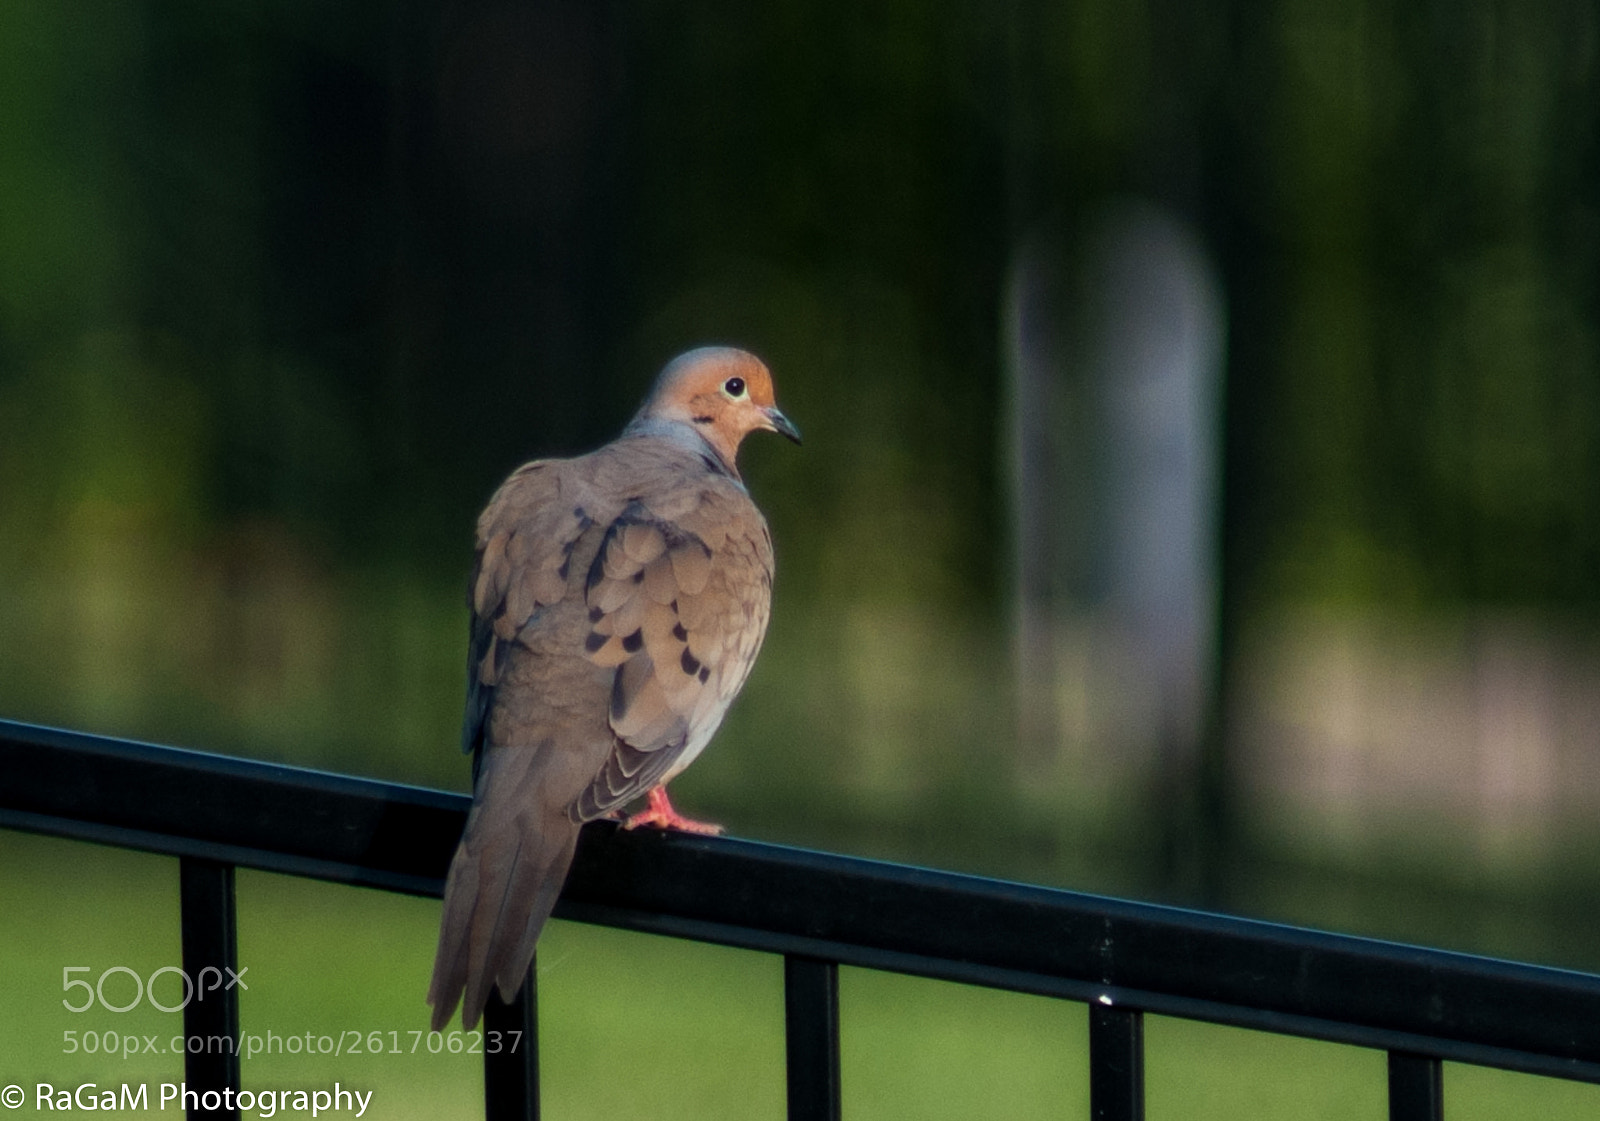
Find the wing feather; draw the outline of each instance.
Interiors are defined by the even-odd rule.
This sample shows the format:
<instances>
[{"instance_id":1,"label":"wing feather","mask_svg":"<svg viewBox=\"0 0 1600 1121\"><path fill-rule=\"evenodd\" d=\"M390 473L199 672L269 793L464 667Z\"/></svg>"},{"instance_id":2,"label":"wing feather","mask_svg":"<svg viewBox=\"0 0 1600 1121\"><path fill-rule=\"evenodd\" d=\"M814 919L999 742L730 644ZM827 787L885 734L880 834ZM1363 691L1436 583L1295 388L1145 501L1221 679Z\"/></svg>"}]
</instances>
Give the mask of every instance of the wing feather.
<instances>
[{"instance_id":1,"label":"wing feather","mask_svg":"<svg viewBox=\"0 0 1600 1121\"><path fill-rule=\"evenodd\" d=\"M772 560L763 519L738 484L718 479L718 485L697 486L686 499L682 486L660 500L635 497L605 530L585 585L591 628L585 644L588 657L598 665L617 667L608 719L618 742L611 761L581 798L576 812L585 817L607 812L639 796L699 750L714 731L754 657L766 626Z\"/></svg>"},{"instance_id":2,"label":"wing feather","mask_svg":"<svg viewBox=\"0 0 1600 1121\"><path fill-rule=\"evenodd\" d=\"M505 671L509 648L544 609L565 599L570 556L583 534L597 524L583 507L563 501L563 476L573 461L543 461L527 464L512 475L495 494L478 522L476 563L470 583L470 607L467 697L462 733L462 750L472 753L482 747L495 693Z\"/></svg>"}]
</instances>

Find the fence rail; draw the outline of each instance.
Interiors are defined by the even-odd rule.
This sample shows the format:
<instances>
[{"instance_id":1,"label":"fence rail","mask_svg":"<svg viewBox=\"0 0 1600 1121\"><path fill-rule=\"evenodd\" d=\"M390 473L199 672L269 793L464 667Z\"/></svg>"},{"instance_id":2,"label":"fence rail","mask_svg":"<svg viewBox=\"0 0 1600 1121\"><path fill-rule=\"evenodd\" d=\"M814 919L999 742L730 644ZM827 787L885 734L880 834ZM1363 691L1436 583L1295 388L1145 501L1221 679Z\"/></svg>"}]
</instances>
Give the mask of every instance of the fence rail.
<instances>
[{"instance_id":1,"label":"fence rail","mask_svg":"<svg viewBox=\"0 0 1600 1121\"><path fill-rule=\"evenodd\" d=\"M1142 1013L1152 1012L1387 1050L1391 1119L1440 1119L1442 1059L1600 1083L1600 977L1213 914L730 839L620 830L607 822L586 826L557 917L784 954L789 1116L794 1121L840 1117L837 967L848 964L1076 1000L1090 1007L1091 1116L1108 1121L1143 1117ZM437 897L469 803L464 795L0 721L0 825L182 857L184 960L234 964L232 869L237 865ZM538 1116L536 1045L515 1059L486 1057L486 1110L491 1121ZM536 1025L532 979L515 1006L490 1005L495 1023L532 1033ZM238 1085L238 1064L188 1071L190 1085Z\"/></svg>"}]
</instances>

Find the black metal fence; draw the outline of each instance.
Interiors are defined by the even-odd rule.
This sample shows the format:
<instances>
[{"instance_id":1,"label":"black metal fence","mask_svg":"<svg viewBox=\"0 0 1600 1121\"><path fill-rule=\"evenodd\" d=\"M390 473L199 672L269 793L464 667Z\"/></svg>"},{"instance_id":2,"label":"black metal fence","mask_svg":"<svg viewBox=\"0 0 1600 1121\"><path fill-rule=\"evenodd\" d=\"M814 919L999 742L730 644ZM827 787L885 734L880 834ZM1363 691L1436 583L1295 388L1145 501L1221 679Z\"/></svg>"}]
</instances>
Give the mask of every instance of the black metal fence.
<instances>
[{"instance_id":1,"label":"black metal fence","mask_svg":"<svg viewBox=\"0 0 1600 1121\"><path fill-rule=\"evenodd\" d=\"M557 916L781 954L785 957L788 1110L792 1121L840 1117L838 965L847 964L1081 1001L1089 1007L1091 1115L1098 1121L1141 1118L1144 1110L1142 1016L1146 1011L1386 1050L1391 1119L1406 1121L1443 1117L1442 1060L1600 1083L1600 977L1204 913L722 838L623 830L598 822L586 828ZM236 967L233 872L236 865L437 897L469 802L461 795L0 721L0 825L179 856L184 970ZM486 1112L490 1121L538 1117L536 993L531 978L515 1005L491 1001L485 1028L521 1030L528 1046L486 1058ZM238 1004L222 996L185 1008L187 1033L238 1035ZM239 1086L236 1055L189 1055L186 1077L190 1089Z\"/></svg>"}]
</instances>

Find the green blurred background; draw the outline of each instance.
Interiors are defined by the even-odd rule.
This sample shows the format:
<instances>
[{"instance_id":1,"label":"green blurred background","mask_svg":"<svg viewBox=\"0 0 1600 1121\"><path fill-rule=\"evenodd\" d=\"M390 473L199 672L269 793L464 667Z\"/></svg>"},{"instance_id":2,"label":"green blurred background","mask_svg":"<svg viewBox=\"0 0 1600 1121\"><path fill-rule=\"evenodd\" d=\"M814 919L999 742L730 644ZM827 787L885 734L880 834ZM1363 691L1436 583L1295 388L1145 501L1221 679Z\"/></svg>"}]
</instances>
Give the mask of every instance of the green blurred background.
<instances>
[{"instance_id":1,"label":"green blurred background","mask_svg":"<svg viewBox=\"0 0 1600 1121\"><path fill-rule=\"evenodd\" d=\"M752 440L742 466L778 540L778 585L767 648L715 746L675 787L685 808L746 835L1600 969L1600 629L1600 14L1576 0L1419 6L1384 0L651 2L0 0L0 716L461 789L468 779L457 744L472 524L488 493L520 461L609 440L668 357L701 342L737 342L764 356L807 445ZM1129 683L1148 649L1107 571L1121 491L1089 354L1116 315L1094 313L1121 257L1103 232L1142 214L1182 246L1215 346L1195 360L1186 610L1196 621L1175 677ZM347 921L420 939L381 984L408 1010L424 986L432 909L386 918L368 893L284 895L282 953ZM24 900L41 864L88 877L109 854L0 836L7 893ZM39 950L37 974L5 1000L52 1002L57 953ZM9 907L0 923L25 942L39 915ZM901 1007L861 978L862 1007Z\"/></svg>"}]
</instances>

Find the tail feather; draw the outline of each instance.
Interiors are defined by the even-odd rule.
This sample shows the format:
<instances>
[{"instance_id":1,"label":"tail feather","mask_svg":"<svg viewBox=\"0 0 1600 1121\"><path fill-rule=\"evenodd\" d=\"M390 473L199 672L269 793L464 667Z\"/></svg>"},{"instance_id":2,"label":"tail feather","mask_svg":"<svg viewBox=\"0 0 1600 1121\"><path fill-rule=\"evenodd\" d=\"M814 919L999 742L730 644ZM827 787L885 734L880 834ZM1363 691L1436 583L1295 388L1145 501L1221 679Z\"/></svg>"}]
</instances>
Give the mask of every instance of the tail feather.
<instances>
[{"instance_id":1,"label":"tail feather","mask_svg":"<svg viewBox=\"0 0 1600 1121\"><path fill-rule=\"evenodd\" d=\"M520 987L532 961L538 937L557 900L574 854L580 824L560 810L543 810L515 796L519 792L501 790L474 806L447 879L438 948L428 996L434 1031L442 1029L461 999L463 1028L470 1031L478 1022L493 985L509 1003Z\"/></svg>"},{"instance_id":2,"label":"tail feather","mask_svg":"<svg viewBox=\"0 0 1600 1121\"><path fill-rule=\"evenodd\" d=\"M493 975L502 1000L509 1003L514 999L531 964L540 934L558 899L573 858L579 827L574 824L566 834L564 842L553 855L520 920L521 935L512 942ZM515 936L519 923L514 919L506 928L508 935Z\"/></svg>"},{"instance_id":3,"label":"tail feather","mask_svg":"<svg viewBox=\"0 0 1600 1121\"><path fill-rule=\"evenodd\" d=\"M444 914L428 1003L433 1006L432 1030L441 1030L462 998L462 1028L471 1031L482 1014L491 986L497 986L504 1001L513 1000L530 966L540 933L557 900L574 852L579 825L566 820L561 838L541 838L555 843L545 851L528 844L517 845L518 854L488 876L482 854L474 854L465 841L457 851L447 885Z\"/></svg>"},{"instance_id":4,"label":"tail feather","mask_svg":"<svg viewBox=\"0 0 1600 1121\"><path fill-rule=\"evenodd\" d=\"M438 946L427 1001L433 1008L432 1029L437 1032L448 1021L465 986L467 974L467 958L463 950L470 928L471 907L477 896L478 862L470 856L464 839L458 846L448 874Z\"/></svg>"}]
</instances>

